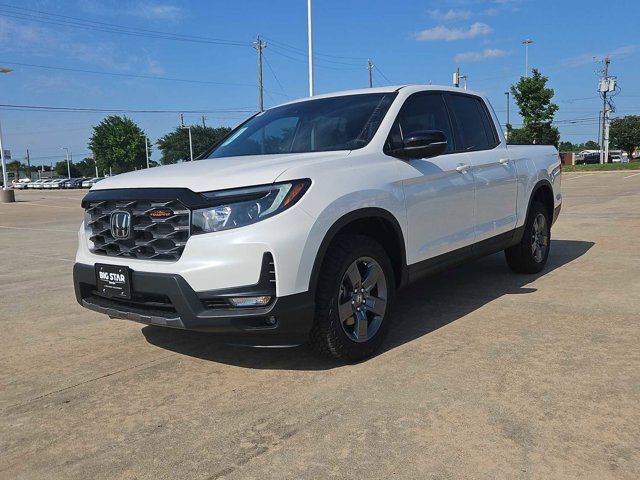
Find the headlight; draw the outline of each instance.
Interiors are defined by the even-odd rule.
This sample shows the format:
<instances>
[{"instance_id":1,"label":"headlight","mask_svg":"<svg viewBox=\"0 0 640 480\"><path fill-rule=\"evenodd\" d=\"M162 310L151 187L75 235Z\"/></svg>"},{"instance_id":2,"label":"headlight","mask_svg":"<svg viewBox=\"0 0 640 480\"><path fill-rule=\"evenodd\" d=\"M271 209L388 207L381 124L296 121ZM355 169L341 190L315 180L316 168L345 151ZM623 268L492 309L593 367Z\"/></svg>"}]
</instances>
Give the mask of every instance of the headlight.
<instances>
[{"instance_id":1,"label":"headlight","mask_svg":"<svg viewBox=\"0 0 640 480\"><path fill-rule=\"evenodd\" d=\"M305 179L263 186L206 193L202 194L216 205L192 211L192 234L215 232L239 227L255 223L282 212L296 203L303 195L311 184L310 180Z\"/></svg>"}]
</instances>

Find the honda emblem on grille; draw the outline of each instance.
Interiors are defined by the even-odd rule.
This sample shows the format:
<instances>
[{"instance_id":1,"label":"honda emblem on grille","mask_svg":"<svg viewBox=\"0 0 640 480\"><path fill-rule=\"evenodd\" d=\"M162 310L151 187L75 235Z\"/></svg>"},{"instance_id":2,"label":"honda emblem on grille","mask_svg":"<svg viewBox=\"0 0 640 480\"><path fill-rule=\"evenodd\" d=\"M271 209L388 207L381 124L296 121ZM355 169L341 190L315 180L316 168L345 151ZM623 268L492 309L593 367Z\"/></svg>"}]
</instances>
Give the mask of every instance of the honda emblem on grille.
<instances>
[{"instance_id":1,"label":"honda emblem on grille","mask_svg":"<svg viewBox=\"0 0 640 480\"><path fill-rule=\"evenodd\" d=\"M112 235L114 239L119 239L121 240L129 238L131 233L131 214L126 211L116 211L111 214L110 221L110 230Z\"/></svg>"}]
</instances>

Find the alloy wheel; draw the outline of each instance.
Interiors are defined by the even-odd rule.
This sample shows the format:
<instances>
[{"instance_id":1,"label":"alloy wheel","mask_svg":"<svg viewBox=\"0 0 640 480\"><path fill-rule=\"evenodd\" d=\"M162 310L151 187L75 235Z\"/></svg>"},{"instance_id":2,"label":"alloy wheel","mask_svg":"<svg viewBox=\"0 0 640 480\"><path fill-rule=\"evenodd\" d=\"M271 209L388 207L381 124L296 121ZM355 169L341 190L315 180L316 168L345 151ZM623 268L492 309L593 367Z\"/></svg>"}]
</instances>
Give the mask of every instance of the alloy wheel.
<instances>
[{"instance_id":1,"label":"alloy wheel","mask_svg":"<svg viewBox=\"0 0 640 480\"><path fill-rule=\"evenodd\" d=\"M549 242L549 235L546 217L542 213L538 213L533 222L532 229L531 251L535 262L538 263L542 262L545 257Z\"/></svg>"},{"instance_id":2,"label":"alloy wheel","mask_svg":"<svg viewBox=\"0 0 640 480\"><path fill-rule=\"evenodd\" d=\"M382 323L387 307L388 290L387 281L383 270L377 261L369 257L361 257L354 261L347 269L341 280L338 295L338 314L343 331L352 341L360 343L371 339L378 331Z\"/></svg>"}]
</instances>

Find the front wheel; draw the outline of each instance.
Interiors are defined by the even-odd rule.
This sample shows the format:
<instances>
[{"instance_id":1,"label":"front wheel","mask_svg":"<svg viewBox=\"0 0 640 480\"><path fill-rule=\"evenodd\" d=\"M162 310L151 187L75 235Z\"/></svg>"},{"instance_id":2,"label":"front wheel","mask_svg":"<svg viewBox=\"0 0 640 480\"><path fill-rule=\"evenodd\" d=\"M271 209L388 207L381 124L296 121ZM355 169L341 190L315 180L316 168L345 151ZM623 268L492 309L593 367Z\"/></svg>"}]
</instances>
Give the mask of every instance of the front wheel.
<instances>
[{"instance_id":1,"label":"front wheel","mask_svg":"<svg viewBox=\"0 0 640 480\"><path fill-rule=\"evenodd\" d=\"M513 271L520 273L539 273L545 266L548 258L550 247L551 234L550 230L551 226L551 220L547 208L540 202L534 201L525 224L525 229L521 241L517 244L505 250L506 259L509 266Z\"/></svg>"},{"instance_id":2,"label":"front wheel","mask_svg":"<svg viewBox=\"0 0 640 480\"><path fill-rule=\"evenodd\" d=\"M382 246L369 237L357 235L340 235L327 252L317 287L315 321L310 338L312 346L323 355L346 361L357 361L372 355L382 342L388 328L390 313L395 291L395 283L392 266L388 256Z\"/></svg>"}]
</instances>

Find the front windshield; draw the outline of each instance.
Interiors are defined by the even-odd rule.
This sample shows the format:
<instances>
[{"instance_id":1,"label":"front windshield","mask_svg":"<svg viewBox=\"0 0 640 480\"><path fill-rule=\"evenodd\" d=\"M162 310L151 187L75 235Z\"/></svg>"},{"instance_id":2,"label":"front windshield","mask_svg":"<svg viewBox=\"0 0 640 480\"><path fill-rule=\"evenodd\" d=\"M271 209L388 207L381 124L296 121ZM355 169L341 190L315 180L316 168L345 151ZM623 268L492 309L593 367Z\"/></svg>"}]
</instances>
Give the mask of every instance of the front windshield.
<instances>
[{"instance_id":1,"label":"front windshield","mask_svg":"<svg viewBox=\"0 0 640 480\"><path fill-rule=\"evenodd\" d=\"M278 107L266 111L254 117L238 128L209 154L207 158L215 158L237 156L349 150L361 148L370 142L397 93L393 92L351 95L304 101Z\"/></svg>"}]
</instances>

